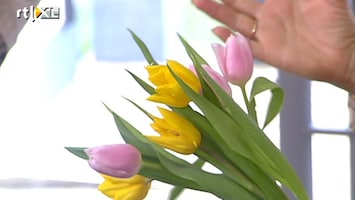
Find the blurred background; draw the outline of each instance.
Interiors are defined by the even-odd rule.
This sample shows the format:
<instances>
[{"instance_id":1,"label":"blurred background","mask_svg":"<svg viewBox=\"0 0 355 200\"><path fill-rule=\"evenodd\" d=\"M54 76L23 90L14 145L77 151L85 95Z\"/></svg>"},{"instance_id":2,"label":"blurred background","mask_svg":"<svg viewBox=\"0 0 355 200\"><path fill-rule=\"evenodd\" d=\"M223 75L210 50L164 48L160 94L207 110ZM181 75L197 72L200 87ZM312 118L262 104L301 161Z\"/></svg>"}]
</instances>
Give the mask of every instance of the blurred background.
<instances>
[{"instance_id":1,"label":"blurred background","mask_svg":"<svg viewBox=\"0 0 355 200\"><path fill-rule=\"evenodd\" d=\"M125 71L127 69L145 79L145 60L127 30L131 29L144 40L155 58L163 63L167 59L175 59L186 65L191 64L175 33L179 33L192 44L194 48L208 60L212 67L218 70L214 55L210 47L211 42L221 42L209 30L218 23L212 20L194 8L188 0L171 1L157 0L107 0L103 1L87 0L42 0L39 7L60 7L60 19L28 21L18 37L16 44L10 51L0 69L0 156L2 160L0 167L0 198L8 200L33 199L93 199L108 199L95 189L102 179L97 173L90 169L86 162L77 158L66 151L64 146L82 146L86 147L123 142L110 114L103 106L102 101L142 131L152 131L149 127L149 121L133 106L124 100L122 96L132 99L153 113L157 112L154 105L145 101L147 96ZM324 83L308 81L277 70L256 60L256 67L253 77L264 76L281 84L285 89L287 94L285 107L282 114L265 130L273 142L284 151L301 175L314 200L351 199L351 153L352 135L348 128L349 121L346 92ZM171 186L153 181L153 188L146 199L166 199ZM186 191L179 199L218 199L211 195L193 191ZM263 117L270 94L260 95L257 100L259 116ZM237 87L233 89L235 100L242 99Z\"/></svg>"}]
</instances>

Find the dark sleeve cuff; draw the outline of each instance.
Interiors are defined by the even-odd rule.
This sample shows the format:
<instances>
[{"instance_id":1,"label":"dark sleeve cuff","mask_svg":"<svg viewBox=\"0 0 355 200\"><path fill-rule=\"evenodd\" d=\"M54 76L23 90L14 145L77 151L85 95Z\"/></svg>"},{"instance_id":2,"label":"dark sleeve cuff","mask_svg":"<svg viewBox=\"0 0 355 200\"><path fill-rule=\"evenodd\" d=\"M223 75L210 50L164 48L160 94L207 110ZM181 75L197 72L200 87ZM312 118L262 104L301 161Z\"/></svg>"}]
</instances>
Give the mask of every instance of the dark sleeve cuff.
<instances>
[{"instance_id":1,"label":"dark sleeve cuff","mask_svg":"<svg viewBox=\"0 0 355 200\"><path fill-rule=\"evenodd\" d=\"M5 58L8 51L6 43L2 35L0 33L0 65L1 65Z\"/></svg>"}]
</instances>

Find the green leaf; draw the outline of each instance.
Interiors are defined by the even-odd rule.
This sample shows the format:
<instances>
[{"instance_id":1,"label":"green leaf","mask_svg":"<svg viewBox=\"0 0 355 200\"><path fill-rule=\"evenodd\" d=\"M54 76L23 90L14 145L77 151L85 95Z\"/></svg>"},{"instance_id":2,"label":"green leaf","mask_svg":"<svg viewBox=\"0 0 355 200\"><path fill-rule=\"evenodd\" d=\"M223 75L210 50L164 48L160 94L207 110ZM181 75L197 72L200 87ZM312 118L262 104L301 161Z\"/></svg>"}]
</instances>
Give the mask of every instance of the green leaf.
<instances>
[{"instance_id":1,"label":"green leaf","mask_svg":"<svg viewBox=\"0 0 355 200\"><path fill-rule=\"evenodd\" d=\"M131 72L127 70L126 70L136 81L146 92L152 95L152 94L156 93L154 88L147 83L143 80Z\"/></svg>"},{"instance_id":2,"label":"green leaf","mask_svg":"<svg viewBox=\"0 0 355 200\"><path fill-rule=\"evenodd\" d=\"M203 89L203 95L212 102L216 105L220 107L219 102L216 96L204 79L201 76L200 72L196 68L202 68L202 65L206 64L207 65L209 64L194 50L191 46L182 36L178 34L178 36L184 47L186 52L192 61L193 63L200 81L201 85Z\"/></svg>"},{"instance_id":3,"label":"green leaf","mask_svg":"<svg viewBox=\"0 0 355 200\"><path fill-rule=\"evenodd\" d=\"M183 160L181 160L178 162L174 162L171 157L163 156L159 154L160 160L165 167L171 172L183 178L196 182L200 186L199 190L203 191L210 192L223 199L233 199L237 198L245 200L256 200L259 198L249 192L244 188L237 184L229 178L221 174L212 174L201 170L201 169L194 167L190 164ZM218 183L218 187L216 187L216 183Z\"/></svg>"},{"instance_id":4,"label":"green leaf","mask_svg":"<svg viewBox=\"0 0 355 200\"><path fill-rule=\"evenodd\" d=\"M282 88L280 86L273 82L263 77L258 77L254 82L252 88L250 98L251 104L255 107L256 103L255 102L255 96L265 91L266 91L270 90L272 94L270 102L268 106L267 112L263 127L264 128L274 119L281 110L284 100L284 92Z\"/></svg>"},{"instance_id":5,"label":"green leaf","mask_svg":"<svg viewBox=\"0 0 355 200\"><path fill-rule=\"evenodd\" d=\"M219 136L214 128L208 120L201 113L197 112L194 110L189 106L182 108L172 108L173 111L179 114L185 118L189 121L199 130L202 135L202 142L205 142L206 140L210 142L209 147L211 150L212 148L214 152L221 153L223 152L220 147L226 147L226 145L224 142L223 138Z\"/></svg>"},{"instance_id":6,"label":"green leaf","mask_svg":"<svg viewBox=\"0 0 355 200\"><path fill-rule=\"evenodd\" d=\"M256 151L259 158L263 158L256 163L273 176L285 186L292 190L299 199L300 200L308 200L309 198L307 193L304 187L302 182L293 168L279 149L275 146L258 126L253 119L250 118L218 84L214 82L214 80L209 77L207 73L202 70L201 73L205 79L209 84L218 97L225 112L228 113L235 123L239 124L239 126L243 128L243 133L251 140L250 144L252 144ZM259 161L264 160L261 162Z\"/></svg>"},{"instance_id":7,"label":"green leaf","mask_svg":"<svg viewBox=\"0 0 355 200\"><path fill-rule=\"evenodd\" d=\"M271 200L276 199L280 200L283 199L287 199L282 190L277 186L275 181L271 180L268 175L263 172L264 164L268 164L268 160L260 154L259 148L255 148L255 144L252 140L236 122L227 114L207 100L207 99L196 93L173 72L175 77L184 90L201 110L205 115L206 117L224 140L224 143L227 144L233 153L234 158L228 157L233 160L237 167L241 167L246 173L258 186L264 193L267 198ZM254 165L253 163L259 164L261 165ZM229 154L232 152L224 152ZM247 160L253 161L251 163ZM247 115L242 117L248 117Z\"/></svg>"},{"instance_id":8,"label":"green leaf","mask_svg":"<svg viewBox=\"0 0 355 200\"><path fill-rule=\"evenodd\" d=\"M149 65L156 65L158 64L154 59L151 54L149 50L145 44L134 32L129 29L128 30L135 41L136 43L139 47L145 58Z\"/></svg>"},{"instance_id":9,"label":"green leaf","mask_svg":"<svg viewBox=\"0 0 355 200\"><path fill-rule=\"evenodd\" d=\"M157 155L160 154L165 153L163 157L171 155L161 147L153 143L133 126L122 118L112 111L107 107L113 116L115 122L119 130L121 135L126 142L133 145L141 152L144 163L142 168L139 173L144 176L153 179L159 180L163 182L184 186L195 189L200 187L194 182L190 180L187 180L167 170L165 166L161 164L160 157ZM172 155L171 156L175 159L180 160L180 159Z\"/></svg>"},{"instance_id":10,"label":"green leaf","mask_svg":"<svg viewBox=\"0 0 355 200\"><path fill-rule=\"evenodd\" d=\"M168 200L176 200L181 194L184 190L186 188L179 186L174 186L170 193L169 194Z\"/></svg>"},{"instance_id":11,"label":"green leaf","mask_svg":"<svg viewBox=\"0 0 355 200\"><path fill-rule=\"evenodd\" d=\"M241 155L236 155L233 150L218 133L215 129L205 117L198 112L194 111L191 107L186 107L184 108L173 108L174 112L176 112L190 121L195 127L199 129L202 136L202 140L199 149L194 153L199 157L209 162L213 165L219 169L234 181L242 186L251 192L259 196L263 196L258 188L256 187L254 182L249 180L246 174L238 169L230 167L235 164L239 167L242 165L249 170L249 166L244 164L239 157ZM267 185L272 185L272 183ZM230 164L231 161L233 164Z\"/></svg>"},{"instance_id":12,"label":"green leaf","mask_svg":"<svg viewBox=\"0 0 355 200\"><path fill-rule=\"evenodd\" d=\"M66 149L73 154L85 160L89 160L89 158L87 154L86 154L84 150L88 148L80 147L65 147L65 149Z\"/></svg>"},{"instance_id":13,"label":"green leaf","mask_svg":"<svg viewBox=\"0 0 355 200\"><path fill-rule=\"evenodd\" d=\"M199 55L185 39L179 34L178 35L178 36L183 45L184 46L187 53L190 58L190 59L194 61L194 60L201 65L205 64L209 64L203 59L203 57Z\"/></svg>"},{"instance_id":14,"label":"green leaf","mask_svg":"<svg viewBox=\"0 0 355 200\"><path fill-rule=\"evenodd\" d=\"M106 108L110 111L113 116L116 123L116 125L119 130L122 137L126 142L135 146L139 149L141 153L145 153L143 155L147 156L152 158L157 157L154 150L151 145L151 142L136 129L131 125L120 117L107 106L104 104Z\"/></svg>"},{"instance_id":15,"label":"green leaf","mask_svg":"<svg viewBox=\"0 0 355 200\"><path fill-rule=\"evenodd\" d=\"M125 99L135 106L141 111L148 117L152 120L154 120L154 118L152 114L151 114L136 103L133 101L127 98L123 97Z\"/></svg>"},{"instance_id":16,"label":"green leaf","mask_svg":"<svg viewBox=\"0 0 355 200\"><path fill-rule=\"evenodd\" d=\"M258 200L258 198L253 195L242 187L234 182L229 178L222 175L213 174L206 172L199 168L169 153L159 146L153 143L145 137L135 128L119 116L112 112L117 126L118 127L123 138L129 143L137 147L140 151L144 160L143 167L139 173L144 176L182 187L198 190L209 192L219 197L227 199L233 199L236 197L246 200ZM218 183L220 187L215 187L215 183Z\"/></svg>"},{"instance_id":17,"label":"green leaf","mask_svg":"<svg viewBox=\"0 0 355 200\"><path fill-rule=\"evenodd\" d=\"M172 190L170 192L168 200L173 200L177 199L184 190L184 187L178 186L174 186ZM193 166L201 168L204 165L205 161L204 161L199 158L193 163Z\"/></svg>"}]
</instances>

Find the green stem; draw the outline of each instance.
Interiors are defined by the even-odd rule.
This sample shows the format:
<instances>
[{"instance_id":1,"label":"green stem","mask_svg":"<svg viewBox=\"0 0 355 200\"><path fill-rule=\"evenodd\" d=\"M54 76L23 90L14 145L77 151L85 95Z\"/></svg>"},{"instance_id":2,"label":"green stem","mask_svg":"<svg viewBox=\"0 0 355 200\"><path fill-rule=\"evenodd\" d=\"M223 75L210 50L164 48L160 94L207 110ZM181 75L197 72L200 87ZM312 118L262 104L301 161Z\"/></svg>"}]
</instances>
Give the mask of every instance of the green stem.
<instances>
[{"instance_id":1,"label":"green stem","mask_svg":"<svg viewBox=\"0 0 355 200\"><path fill-rule=\"evenodd\" d=\"M241 86L240 87L240 88L242 92L244 100L248 113L248 114L256 123L257 125L258 123L255 107L255 103L249 101L249 100L247 96L245 85Z\"/></svg>"},{"instance_id":2,"label":"green stem","mask_svg":"<svg viewBox=\"0 0 355 200\"><path fill-rule=\"evenodd\" d=\"M181 186L175 185L172 190L171 190L169 195L168 200L173 200L177 199L184 190L185 188ZM205 161L199 158L193 163L193 166L200 168L204 165Z\"/></svg>"},{"instance_id":3,"label":"green stem","mask_svg":"<svg viewBox=\"0 0 355 200\"><path fill-rule=\"evenodd\" d=\"M264 196L257 186L256 188L254 183L250 182L252 181L240 171L233 166L230 162L226 160L221 156L209 151L204 148L202 149L198 149L195 153L198 157L203 159L207 161L216 167L220 170L228 177L236 183L242 186L250 192L255 195L259 198L263 199Z\"/></svg>"}]
</instances>

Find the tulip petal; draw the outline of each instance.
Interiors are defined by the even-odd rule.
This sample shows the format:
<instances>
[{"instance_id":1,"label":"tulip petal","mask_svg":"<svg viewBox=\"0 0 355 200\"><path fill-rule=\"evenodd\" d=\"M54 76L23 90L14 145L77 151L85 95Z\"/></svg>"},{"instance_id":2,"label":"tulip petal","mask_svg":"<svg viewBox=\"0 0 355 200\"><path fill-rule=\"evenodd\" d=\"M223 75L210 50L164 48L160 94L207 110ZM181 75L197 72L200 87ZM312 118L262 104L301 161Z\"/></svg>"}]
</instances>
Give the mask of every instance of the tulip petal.
<instances>
[{"instance_id":1,"label":"tulip petal","mask_svg":"<svg viewBox=\"0 0 355 200\"><path fill-rule=\"evenodd\" d=\"M198 79L196 75L190 70L178 62L172 60L168 60L168 64L177 75L185 82L196 92L198 92L200 88L201 87ZM172 74L171 77L173 78ZM176 81L175 78L174 80Z\"/></svg>"},{"instance_id":2,"label":"tulip petal","mask_svg":"<svg viewBox=\"0 0 355 200\"><path fill-rule=\"evenodd\" d=\"M160 86L159 85L156 89L156 93L147 98L149 99L148 100L156 102L162 103L176 107L184 107L189 103L190 99L188 97L177 83L173 83L175 84L167 84Z\"/></svg>"},{"instance_id":3,"label":"tulip petal","mask_svg":"<svg viewBox=\"0 0 355 200\"><path fill-rule=\"evenodd\" d=\"M198 141L194 141L187 137L181 136L176 136L170 135L165 137L155 136L147 136L151 141L160 145L165 148L173 150L179 153L187 155L191 154L195 152L198 146Z\"/></svg>"},{"instance_id":4,"label":"tulip petal","mask_svg":"<svg viewBox=\"0 0 355 200\"><path fill-rule=\"evenodd\" d=\"M239 34L234 34L236 35L231 35L227 38L225 47L220 44L215 44L217 43L212 44L212 48L216 56L218 63L223 75L226 77L229 82L237 85L242 86L246 84L246 83L251 77L253 70L253 61L254 63L252 52L248 41L243 35Z\"/></svg>"},{"instance_id":5,"label":"tulip petal","mask_svg":"<svg viewBox=\"0 0 355 200\"><path fill-rule=\"evenodd\" d=\"M218 85L222 87L231 97L232 95L232 90L229 84L228 83L227 79L221 75L217 72L213 70L210 66L206 65L203 66L206 71L211 77L212 78L216 81Z\"/></svg>"},{"instance_id":6,"label":"tulip petal","mask_svg":"<svg viewBox=\"0 0 355 200\"><path fill-rule=\"evenodd\" d=\"M125 178L131 177L138 173L141 167L142 158L140 153L133 145L127 144L114 144L112 145L105 145L86 149L85 151L89 157L89 164L92 168L101 173L116 177Z\"/></svg>"},{"instance_id":7,"label":"tulip petal","mask_svg":"<svg viewBox=\"0 0 355 200\"><path fill-rule=\"evenodd\" d=\"M228 80L223 76L221 75L210 67L209 65L202 65L202 66L211 77L212 78L231 96L232 96L232 90L229 84L228 85ZM197 73L195 68L192 64L189 68L193 73L197 75Z\"/></svg>"},{"instance_id":8,"label":"tulip petal","mask_svg":"<svg viewBox=\"0 0 355 200\"><path fill-rule=\"evenodd\" d=\"M220 68L223 75L227 77L227 72L228 74L226 67L226 48L222 45L217 43L213 43L212 46L212 48L215 54L217 61L218 64Z\"/></svg>"},{"instance_id":9,"label":"tulip petal","mask_svg":"<svg viewBox=\"0 0 355 200\"><path fill-rule=\"evenodd\" d=\"M163 65L147 66L146 69L149 75L149 80L157 87L155 90L156 93L149 97L148 100L166 104L170 106L177 107L186 107L190 101L190 99L185 93L175 79L170 70L169 67L176 73L196 92L200 92L201 86L197 77L188 69L181 64L176 61L168 60L167 65Z\"/></svg>"},{"instance_id":10,"label":"tulip petal","mask_svg":"<svg viewBox=\"0 0 355 200\"><path fill-rule=\"evenodd\" d=\"M248 42L246 38L239 34L235 35L232 35L227 39L226 44L226 59L225 64L226 64L225 68L227 69L228 73L228 78L231 83L239 85L243 85L250 79L253 69L253 58L251 50Z\"/></svg>"},{"instance_id":11,"label":"tulip petal","mask_svg":"<svg viewBox=\"0 0 355 200\"><path fill-rule=\"evenodd\" d=\"M163 117L163 119L158 118L153 116L155 122L150 125L155 131L159 133L159 136L147 136L150 140L164 147L183 154L191 154L195 152L199 145L201 141L201 135L199 131L187 120L181 116L176 113L163 108L158 108Z\"/></svg>"},{"instance_id":12,"label":"tulip petal","mask_svg":"<svg viewBox=\"0 0 355 200\"><path fill-rule=\"evenodd\" d=\"M99 190L109 197L113 199L114 200L143 200L147 194L151 186L151 180L139 175L136 175L130 178L124 178L126 179L112 177L105 175L101 175L104 177L105 181L99 186Z\"/></svg>"}]
</instances>

